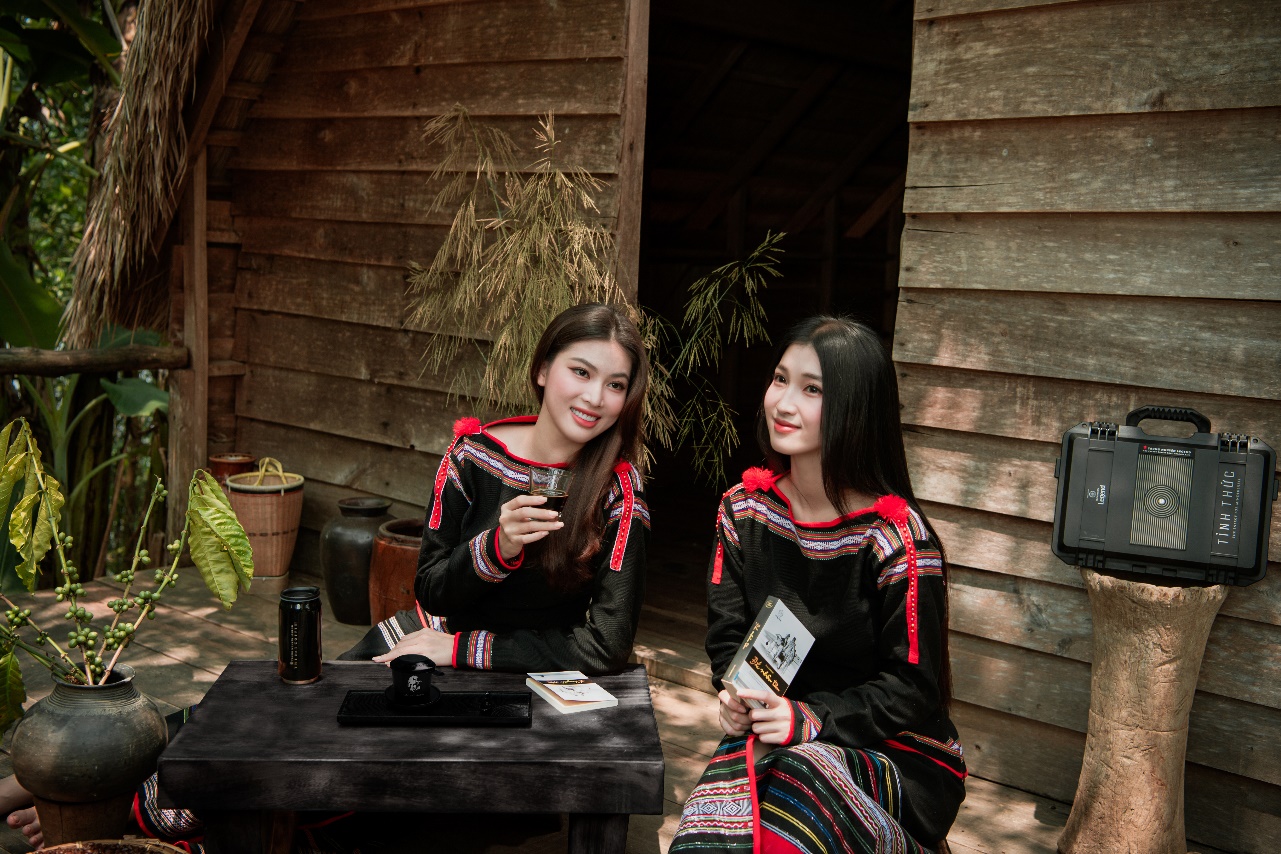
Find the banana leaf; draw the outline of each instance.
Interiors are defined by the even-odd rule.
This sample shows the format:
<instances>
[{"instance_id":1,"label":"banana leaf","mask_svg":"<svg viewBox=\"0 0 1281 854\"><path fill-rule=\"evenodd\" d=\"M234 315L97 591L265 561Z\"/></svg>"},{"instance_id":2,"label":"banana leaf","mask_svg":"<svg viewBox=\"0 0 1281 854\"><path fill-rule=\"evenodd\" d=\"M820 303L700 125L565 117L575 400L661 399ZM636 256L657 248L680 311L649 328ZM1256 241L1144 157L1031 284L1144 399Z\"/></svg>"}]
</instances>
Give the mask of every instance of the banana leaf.
<instances>
[{"instance_id":1,"label":"banana leaf","mask_svg":"<svg viewBox=\"0 0 1281 854\"><path fill-rule=\"evenodd\" d=\"M36 347L50 349L57 345L58 327L63 309L60 303L32 279L25 266L12 253L8 245L0 240L0 338L16 347Z\"/></svg>"},{"instance_id":2,"label":"banana leaf","mask_svg":"<svg viewBox=\"0 0 1281 854\"><path fill-rule=\"evenodd\" d=\"M158 411L168 414L169 392L141 378L127 377L115 383L101 378L100 384L118 413L128 417L146 416Z\"/></svg>"}]
</instances>

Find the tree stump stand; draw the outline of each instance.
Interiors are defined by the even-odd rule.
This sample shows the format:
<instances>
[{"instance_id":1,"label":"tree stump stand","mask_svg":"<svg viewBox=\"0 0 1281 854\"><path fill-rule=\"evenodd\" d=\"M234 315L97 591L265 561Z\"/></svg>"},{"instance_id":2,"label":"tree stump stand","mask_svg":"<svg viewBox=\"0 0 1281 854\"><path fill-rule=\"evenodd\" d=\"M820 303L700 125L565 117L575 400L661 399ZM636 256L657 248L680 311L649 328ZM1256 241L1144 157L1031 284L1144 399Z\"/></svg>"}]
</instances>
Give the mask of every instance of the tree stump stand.
<instances>
[{"instance_id":1,"label":"tree stump stand","mask_svg":"<svg viewBox=\"0 0 1281 854\"><path fill-rule=\"evenodd\" d=\"M1228 592L1226 586L1172 587L1120 579L1082 569L1093 617L1093 660L1088 730L1081 774L1068 822L1057 846L1060 854L1113 851L1135 854L1186 854L1184 807L1184 768L1189 716L1206 641L1216 615Z\"/></svg>"}]
</instances>

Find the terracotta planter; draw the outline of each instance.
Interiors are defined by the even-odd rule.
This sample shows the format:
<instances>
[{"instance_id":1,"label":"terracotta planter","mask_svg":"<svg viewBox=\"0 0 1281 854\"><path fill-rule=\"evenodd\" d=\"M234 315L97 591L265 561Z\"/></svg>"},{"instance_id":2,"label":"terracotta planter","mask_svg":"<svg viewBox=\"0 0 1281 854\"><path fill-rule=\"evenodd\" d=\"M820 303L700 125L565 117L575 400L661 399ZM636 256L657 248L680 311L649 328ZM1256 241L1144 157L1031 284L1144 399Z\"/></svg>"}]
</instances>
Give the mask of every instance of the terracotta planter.
<instances>
[{"instance_id":1,"label":"terracotta planter","mask_svg":"<svg viewBox=\"0 0 1281 854\"><path fill-rule=\"evenodd\" d=\"M257 460L253 455L247 453L229 452L230 453L214 454L209 457L209 470L225 491L227 478L231 475L253 471Z\"/></svg>"},{"instance_id":2,"label":"terracotta planter","mask_svg":"<svg viewBox=\"0 0 1281 854\"><path fill-rule=\"evenodd\" d=\"M402 609L412 609L415 605L414 582L425 523L420 519L396 519L383 524L375 537L370 567L369 592L371 619L375 624Z\"/></svg>"},{"instance_id":3,"label":"terracotta planter","mask_svg":"<svg viewBox=\"0 0 1281 854\"><path fill-rule=\"evenodd\" d=\"M16 780L34 796L47 845L76 841L118 838L123 836L135 787L155 771L157 759L167 742L166 722L156 706L133 685L133 669L119 664L109 685L79 686L56 679L52 694L32 705L20 722L13 737L12 758Z\"/></svg>"},{"instance_id":4,"label":"terracotta planter","mask_svg":"<svg viewBox=\"0 0 1281 854\"><path fill-rule=\"evenodd\" d=\"M320 535L320 561L331 614L341 623L370 625L370 566L375 536L382 524L393 519L387 511L391 503L388 499L370 497L343 498L337 502L342 515L326 522Z\"/></svg>"}]
</instances>

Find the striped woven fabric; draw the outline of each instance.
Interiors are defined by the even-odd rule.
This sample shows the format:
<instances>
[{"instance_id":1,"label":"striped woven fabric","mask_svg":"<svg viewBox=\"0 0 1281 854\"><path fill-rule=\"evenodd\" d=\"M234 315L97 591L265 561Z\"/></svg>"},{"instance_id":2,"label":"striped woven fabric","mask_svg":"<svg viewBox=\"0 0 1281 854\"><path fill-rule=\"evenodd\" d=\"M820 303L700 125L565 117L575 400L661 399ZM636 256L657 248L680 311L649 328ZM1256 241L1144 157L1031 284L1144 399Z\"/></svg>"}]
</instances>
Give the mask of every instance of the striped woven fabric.
<instances>
[{"instance_id":1,"label":"striped woven fabric","mask_svg":"<svg viewBox=\"0 0 1281 854\"><path fill-rule=\"evenodd\" d=\"M849 749L822 742L810 742L772 751L758 763L754 782L746 772L746 738L725 738L687 801L670 852L761 852L765 854L834 854L839 851L869 854L924 854L928 851L904 832L899 822L902 801L899 771L886 755L875 751Z\"/></svg>"}]
</instances>

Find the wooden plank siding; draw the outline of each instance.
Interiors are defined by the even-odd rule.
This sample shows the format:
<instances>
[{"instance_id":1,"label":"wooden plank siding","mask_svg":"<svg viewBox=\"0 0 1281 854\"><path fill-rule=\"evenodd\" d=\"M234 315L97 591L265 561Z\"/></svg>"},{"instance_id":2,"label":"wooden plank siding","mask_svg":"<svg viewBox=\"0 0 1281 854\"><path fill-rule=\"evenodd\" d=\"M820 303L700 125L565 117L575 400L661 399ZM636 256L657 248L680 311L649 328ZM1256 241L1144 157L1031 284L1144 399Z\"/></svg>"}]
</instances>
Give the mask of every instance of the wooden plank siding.
<instances>
[{"instance_id":1,"label":"wooden plank siding","mask_svg":"<svg viewBox=\"0 0 1281 854\"><path fill-rule=\"evenodd\" d=\"M240 242L234 299L236 353L247 365L236 392L236 441L240 449L277 456L308 478L302 525L315 531L337 512L336 498L369 493L394 499L393 512L420 516L440 457L451 441L453 420L473 413L470 404L450 397L453 378L476 369L486 347L487 332L407 320L406 276L410 262L428 263L441 244L455 212L430 210L442 183L428 180L442 154L422 141L424 123L461 103L478 121L504 131L515 141L517 164L532 164L543 155L535 148L538 117L554 111L558 139L557 162L585 169L606 182L598 201L601 218L613 227L619 220L622 196L640 198L639 152L623 150L644 131L644 56L634 63L629 52L644 46L647 0L443 0L379 0L355 5L328 0L301 3L270 75L243 104L247 115L229 166L234 229ZM429 334L471 336L478 344L438 374L426 373L421 359Z\"/></svg>"},{"instance_id":2,"label":"wooden plank siding","mask_svg":"<svg viewBox=\"0 0 1281 854\"><path fill-rule=\"evenodd\" d=\"M1144 403L1192 406L1209 416L1215 429L1252 433L1277 447L1281 436L1281 18L1278 6L1241 0L1097 0L918 0L898 306L894 345L913 482L949 550L953 571L950 604L956 718L973 774L1068 802L1074 797L1087 722L1092 634L1089 604L1078 571L1058 561L1049 550L1056 483L1053 473L1063 431L1079 421L1120 418ZM1281 646L1281 566L1274 562L1263 582L1232 590L1211 631L1192 712L1187 754L1186 817L1188 838L1231 851L1270 852L1281 835ZM1281 514L1274 514L1269 553L1281 558ZM1183 425L1153 423L1162 435L1187 435Z\"/></svg>"}]
</instances>

